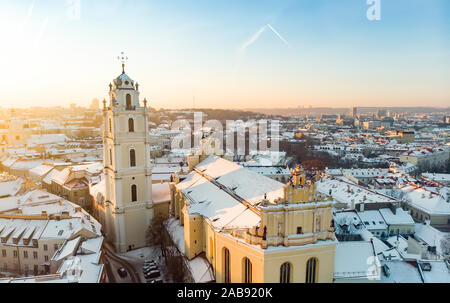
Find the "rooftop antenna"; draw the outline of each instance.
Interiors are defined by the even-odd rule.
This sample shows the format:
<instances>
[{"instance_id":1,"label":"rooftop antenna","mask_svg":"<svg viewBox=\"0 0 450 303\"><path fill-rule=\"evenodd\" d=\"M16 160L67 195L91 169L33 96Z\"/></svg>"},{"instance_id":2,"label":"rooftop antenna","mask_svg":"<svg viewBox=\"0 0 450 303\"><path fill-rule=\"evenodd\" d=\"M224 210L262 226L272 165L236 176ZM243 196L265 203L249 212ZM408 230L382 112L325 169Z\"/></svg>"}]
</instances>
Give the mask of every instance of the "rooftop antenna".
<instances>
[{"instance_id":1,"label":"rooftop antenna","mask_svg":"<svg viewBox=\"0 0 450 303\"><path fill-rule=\"evenodd\" d=\"M125 63L128 59L128 58L123 51L122 51L118 57L117 58L122 64L122 74L125 74Z\"/></svg>"}]
</instances>

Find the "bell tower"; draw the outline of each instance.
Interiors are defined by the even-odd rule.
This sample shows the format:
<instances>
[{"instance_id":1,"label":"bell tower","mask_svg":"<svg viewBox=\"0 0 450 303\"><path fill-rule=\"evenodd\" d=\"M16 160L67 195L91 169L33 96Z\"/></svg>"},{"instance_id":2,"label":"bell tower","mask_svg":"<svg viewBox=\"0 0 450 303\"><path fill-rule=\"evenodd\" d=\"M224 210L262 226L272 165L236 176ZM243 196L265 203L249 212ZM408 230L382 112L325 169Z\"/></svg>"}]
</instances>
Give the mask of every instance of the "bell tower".
<instances>
[{"instance_id":1,"label":"bell tower","mask_svg":"<svg viewBox=\"0 0 450 303\"><path fill-rule=\"evenodd\" d=\"M106 208L105 228L107 239L114 244L116 251L121 253L141 247L146 246L145 232L153 215L152 191L152 165L150 159L150 141L148 129L148 119L147 100L143 99L143 107L139 100L139 85L132 80L125 72L125 62L127 58L123 53L118 59L122 61L122 73L109 84L109 105L103 100L103 155L105 182Z\"/></svg>"}]
</instances>

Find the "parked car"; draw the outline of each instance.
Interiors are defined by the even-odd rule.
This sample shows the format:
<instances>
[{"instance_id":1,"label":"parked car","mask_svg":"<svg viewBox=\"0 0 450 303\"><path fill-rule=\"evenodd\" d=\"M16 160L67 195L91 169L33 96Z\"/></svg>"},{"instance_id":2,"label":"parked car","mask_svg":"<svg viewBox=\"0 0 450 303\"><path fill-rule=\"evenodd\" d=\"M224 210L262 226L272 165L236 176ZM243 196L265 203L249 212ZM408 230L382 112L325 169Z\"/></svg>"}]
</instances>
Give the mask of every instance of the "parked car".
<instances>
[{"instance_id":1,"label":"parked car","mask_svg":"<svg viewBox=\"0 0 450 303\"><path fill-rule=\"evenodd\" d=\"M163 283L163 280L160 278L156 278L150 281L152 282L149 283Z\"/></svg>"},{"instance_id":2,"label":"parked car","mask_svg":"<svg viewBox=\"0 0 450 303\"><path fill-rule=\"evenodd\" d=\"M156 262L152 260L146 260L144 263L144 265L156 265Z\"/></svg>"},{"instance_id":3,"label":"parked car","mask_svg":"<svg viewBox=\"0 0 450 303\"><path fill-rule=\"evenodd\" d=\"M143 266L143 270L145 271L149 269L157 269L157 266L152 264L153 265L148 264L150 265L145 265Z\"/></svg>"},{"instance_id":4,"label":"parked car","mask_svg":"<svg viewBox=\"0 0 450 303\"><path fill-rule=\"evenodd\" d=\"M147 273L144 273L144 277L147 279L152 278L158 278L160 277L160 273L159 270L153 270Z\"/></svg>"},{"instance_id":5,"label":"parked car","mask_svg":"<svg viewBox=\"0 0 450 303\"><path fill-rule=\"evenodd\" d=\"M124 269L126 268L120 267L117 271L120 277L123 277L121 278L127 277L127 271Z\"/></svg>"}]
</instances>

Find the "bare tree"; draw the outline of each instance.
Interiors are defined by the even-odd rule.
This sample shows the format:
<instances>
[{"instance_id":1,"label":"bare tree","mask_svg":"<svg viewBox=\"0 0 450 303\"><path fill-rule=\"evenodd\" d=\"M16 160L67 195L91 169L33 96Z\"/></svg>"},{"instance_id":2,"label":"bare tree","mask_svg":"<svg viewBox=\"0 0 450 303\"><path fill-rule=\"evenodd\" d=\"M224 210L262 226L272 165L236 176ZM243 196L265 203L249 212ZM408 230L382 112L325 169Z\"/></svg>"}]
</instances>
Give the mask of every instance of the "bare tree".
<instances>
[{"instance_id":1,"label":"bare tree","mask_svg":"<svg viewBox=\"0 0 450 303\"><path fill-rule=\"evenodd\" d=\"M450 255L450 235L446 235L445 237L441 239L440 243L441 249L443 255L446 256Z\"/></svg>"},{"instance_id":2,"label":"bare tree","mask_svg":"<svg viewBox=\"0 0 450 303\"><path fill-rule=\"evenodd\" d=\"M185 258L178 250L174 245L170 246L167 246L165 256L166 254L166 262L167 266L166 267L167 273L170 278L173 282L178 283L189 282L189 270L187 269L187 265L185 261Z\"/></svg>"},{"instance_id":3,"label":"bare tree","mask_svg":"<svg viewBox=\"0 0 450 303\"><path fill-rule=\"evenodd\" d=\"M162 216L154 216L151 221L146 231L146 241L148 246L159 246L162 254L164 257L165 252L165 248L167 241L166 236L167 238L166 231L164 225Z\"/></svg>"}]
</instances>

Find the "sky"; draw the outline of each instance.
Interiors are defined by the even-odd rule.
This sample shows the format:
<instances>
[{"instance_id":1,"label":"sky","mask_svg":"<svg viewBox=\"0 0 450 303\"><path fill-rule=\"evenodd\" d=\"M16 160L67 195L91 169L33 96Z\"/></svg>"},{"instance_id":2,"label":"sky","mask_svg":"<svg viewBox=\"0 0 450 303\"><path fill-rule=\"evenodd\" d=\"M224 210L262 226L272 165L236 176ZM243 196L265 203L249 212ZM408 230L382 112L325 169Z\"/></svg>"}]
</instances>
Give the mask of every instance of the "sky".
<instances>
[{"instance_id":1,"label":"sky","mask_svg":"<svg viewBox=\"0 0 450 303\"><path fill-rule=\"evenodd\" d=\"M109 83L121 73L121 64L116 57L123 51L128 57L126 73L140 84L141 98L147 98L151 106L157 108L267 108L307 106L349 107L354 106L450 106L450 0L367 0L380 2L380 20L368 20L367 11L372 5L363 0L166 0L150 1L128 0L0 0L0 69L0 107L67 106L72 103L88 106L93 98L108 98Z\"/></svg>"}]
</instances>

